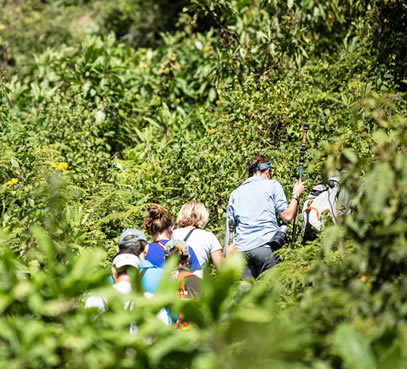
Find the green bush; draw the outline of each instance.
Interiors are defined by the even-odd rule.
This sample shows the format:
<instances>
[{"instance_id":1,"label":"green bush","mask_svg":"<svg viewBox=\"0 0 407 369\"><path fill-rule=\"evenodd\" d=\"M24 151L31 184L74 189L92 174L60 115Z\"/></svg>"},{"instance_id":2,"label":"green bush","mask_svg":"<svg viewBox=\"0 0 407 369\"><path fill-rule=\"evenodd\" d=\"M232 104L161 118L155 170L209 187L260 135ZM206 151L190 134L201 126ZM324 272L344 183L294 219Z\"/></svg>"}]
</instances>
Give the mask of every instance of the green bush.
<instances>
[{"instance_id":1,"label":"green bush","mask_svg":"<svg viewBox=\"0 0 407 369\"><path fill-rule=\"evenodd\" d=\"M0 222L1 226L0 267L0 364L12 368L109 368L113 367L168 368L268 367L279 368L404 368L406 356L405 289L406 223L406 111L403 28L407 8L400 1L299 1L205 1L178 2L6 1L0 16L0 67L4 74L0 88ZM123 302L107 282L111 260L116 251L117 237L127 227L141 228L147 203L159 203L175 216L184 201L201 199L210 211L208 228L223 240L225 214L229 193L245 179L244 165L257 152L271 156L272 174L289 194L296 179L303 122L310 123L304 177L307 192L328 174L337 173L340 153L348 154L352 164L342 183L352 195L352 215L325 229L315 242L278 251L279 264L255 282L239 282L243 262L237 254L218 270L207 271L201 300L176 300L175 287L169 279L170 265L155 297L149 301L136 291L130 295L136 307L133 311L123 310ZM154 315L164 306L184 313L195 323L183 332L161 324ZM109 298L109 311L99 317L82 307L88 294L100 294ZM131 321L139 327L138 335L128 334Z\"/></svg>"}]
</instances>

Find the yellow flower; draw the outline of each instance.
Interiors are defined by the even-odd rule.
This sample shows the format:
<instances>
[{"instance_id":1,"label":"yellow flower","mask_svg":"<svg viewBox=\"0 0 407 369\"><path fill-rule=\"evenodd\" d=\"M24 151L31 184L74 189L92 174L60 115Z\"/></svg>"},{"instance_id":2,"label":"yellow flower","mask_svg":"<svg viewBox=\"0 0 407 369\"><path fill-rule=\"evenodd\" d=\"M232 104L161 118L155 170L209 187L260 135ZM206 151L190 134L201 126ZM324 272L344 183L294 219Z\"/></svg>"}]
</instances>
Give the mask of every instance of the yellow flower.
<instances>
[{"instance_id":1,"label":"yellow flower","mask_svg":"<svg viewBox=\"0 0 407 369\"><path fill-rule=\"evenodd\" d=\"M207 134L211 134L215 132L215 129L211 128L212 129L207 128L206 130Z\"/></svg>"},{"instance_id":2,"label":"yellow flower","mask_svg":"<svg viewBox=\"0 0 407 369\"><path fill-rule=\"evenodd\" d=\"M362 282L366 282L367 280L367 276L366 275L362 275L360 278L360 279Z\"/></svg>"},{"instance_id":3,"label":"yellow flower","mask_svg":"<svg viewBox=\"0 0 407 369\"><path fill-rule=\"evenodd\" d=\"M18 179L16 178L12 178L10 181L6 182L6 185L10 187L11 187L17 184L18 183Z\"/></svg>"},{"instance_id":4,"label":"yellow flower","mask_svg":"<svg viewBox=\"0 0 407 369\"><path fill-rule=\"evenodd\" d=\"M167 58L171 61L175 61L177 59L176 55L170 53L170 54L167 55Z\"/></svg>"},{"instance_id":5,"label":"yellow flower","mask_svg":"<svg viewBox=\"0 0 407 369\"><path fill-rule=\"evenodd\" d=\"M168 67L167 68L161 69L157 72L158 75L169 74L170 71Z\"/></svg>"},{"instance_id":6,"label":"yellow flower","mask_svg":"<svg viewBox=\"0 0 407 369\"><path fill-rule=\"evenodd\" d=\"M308 36L304 35L303 36L303 40L308 44L310 42L310 38Z\"/></svg>"},{"instance_id":7,"label":"yellow flower","mask_svg":"<svg viewBox=\"0 0 407 369\"><path fill-rule=\"evenodd\" d=\"M208 52L211 51L211 46L209 45L205 45L204 47L204 51Z\"/></svg>"},{"instance_id":8,"label":"yellow flower","mask_svg":"<svg viewBox=\"0 0 407 369\"><path fill-rule=\"evenodd\" d=\"M66 162L63 162L59 163L52 163L51 167L58 170L62 171L67 169L68 166Z\"/></svg>"},{"instance_id":9,"label":"yellow flower","mask_svg":"<svg viewBox=\"0 0 407 369\"><path fill-rule=\"evenodd\" d=\"M219 106L223 105L222 101L218 99L217 101L216 99L216 105Z\"/></svg>"}]
</instances>

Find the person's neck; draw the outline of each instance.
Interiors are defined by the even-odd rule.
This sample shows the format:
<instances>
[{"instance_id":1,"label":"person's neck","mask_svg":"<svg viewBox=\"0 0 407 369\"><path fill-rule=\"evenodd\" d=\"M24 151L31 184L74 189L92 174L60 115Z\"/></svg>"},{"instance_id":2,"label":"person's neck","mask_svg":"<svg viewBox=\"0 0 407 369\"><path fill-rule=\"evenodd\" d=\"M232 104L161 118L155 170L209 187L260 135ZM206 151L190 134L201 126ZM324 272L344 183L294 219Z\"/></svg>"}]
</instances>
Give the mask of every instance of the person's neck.
<instances>
[{"instance_id":1,"label":"person's neck","mask_svg":"<svg viewBox=\"0 0 407 369\"><path fill-rule=\"evenodd\" d=\"M267 179L269 179L269 175L265 172L261 172L259 171L255 173L255 175L254 173L252 177L262 178Z\"/></svg>"},{"instance_id":2,"label":"person's neck","mask_svg":"<svg viewBox=\"0 0 407 369\"><path fill-rule=\"evenodd\" d=\"M165 240L169 240L171 239L171 235L169 231L166 230L166 231L158 233L154 235L154 241Z\"/></svg>"},{"instance_id":3,"label":"person's neck","mask_svg":"<svg viewBox=\"0 0 407 369\"><path fill-rule=\"evenodd\" d=\"M126 274L124 274L120 276L115 280L115 284L122 283L120 282L125 282L130 283L130 277Z\"/></svg>"},{"instance_id":4,"label":"person's neck","mask_svg":"<svg viewBox=\"0 0 407 369\"><path fill-rule=\"evenodd\" d=\"M196 228L194 225L188 225L190 226L186 226L183 228L187 229L191 229Z\"/></svg>"}]
</instances>

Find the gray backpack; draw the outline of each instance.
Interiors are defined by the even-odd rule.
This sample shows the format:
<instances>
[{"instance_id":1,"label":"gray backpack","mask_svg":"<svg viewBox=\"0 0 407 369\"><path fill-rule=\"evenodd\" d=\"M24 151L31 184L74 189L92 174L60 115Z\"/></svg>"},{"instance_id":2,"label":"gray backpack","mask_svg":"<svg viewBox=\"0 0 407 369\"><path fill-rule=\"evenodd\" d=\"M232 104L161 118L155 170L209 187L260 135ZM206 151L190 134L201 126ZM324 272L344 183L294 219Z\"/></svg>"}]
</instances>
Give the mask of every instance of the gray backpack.
<instances>
[{"instance_id":1,"label":"gray backpack","mask_svg":"<svg viewBox=\"0 0 407 369\"><path fill-rule=\"evenodd\" d=\"M327 183L328 184L319 184L314 187L310 193L303 206L302 213L302 230L303 242L314 240L317 236L318 233L324 225L325 219L329 216L335 224L338 213L337 204L337 200L339 192L339 177L329 177Z\"/></svg>"}]
</instances>

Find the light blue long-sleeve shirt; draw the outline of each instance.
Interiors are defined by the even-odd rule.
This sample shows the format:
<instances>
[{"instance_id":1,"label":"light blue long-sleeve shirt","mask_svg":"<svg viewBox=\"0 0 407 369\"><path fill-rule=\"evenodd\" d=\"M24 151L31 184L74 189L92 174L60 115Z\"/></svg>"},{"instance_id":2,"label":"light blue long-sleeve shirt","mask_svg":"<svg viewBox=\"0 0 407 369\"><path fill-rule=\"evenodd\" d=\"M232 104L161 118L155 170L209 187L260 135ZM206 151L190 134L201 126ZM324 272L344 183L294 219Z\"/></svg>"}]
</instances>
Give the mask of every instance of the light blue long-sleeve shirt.
<instances>
[{"instance_id":1,"label":"light blue long-sleeve shirt","mask_svg":"<svg viewBox=\"0 0 407 369\"><path fill-rule=\"evenodd\" d=\"M263 245L269 242L279 228L277 221L277 215L288 208L287 200L282 187L279 182L259 177L250 177L232 192L230 196L227 210L226 233L226 244L228 244L229 232L229 220L233 219L235 223L234 240L239 251L247 251Z\"/></svg>"},{"instance_id":2,"label":"light blue long-sleeve shirt","mask_svg":"<svg viewBox=\"0 0 407 369\"><path fill-rule=\"evenodd\" d=\"M164 269L154 265L148 260L140 260L140 272L143 272L146 268L146 271L142 279L141 284L142 287L145 292L154 293L161 279ZM108 279L111 284L115 283L111 274Z\"/></svg>"},{"instance_id":3,"label":"light blue long-sleeve shirt","mask_svg":"<svg viewBox=\"0 0 407 369\"><path fill-rule=\"evenodd\" d=\"M154 293L156 289L157 288L161 278L164 270L152 264L150 261L146 260L140 260L140 272L143 272L146 268L146 271L142 279L141 283L143 290L150 293Z\"/></svg>"}]
</instances>

